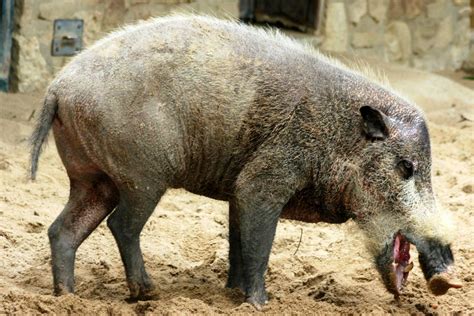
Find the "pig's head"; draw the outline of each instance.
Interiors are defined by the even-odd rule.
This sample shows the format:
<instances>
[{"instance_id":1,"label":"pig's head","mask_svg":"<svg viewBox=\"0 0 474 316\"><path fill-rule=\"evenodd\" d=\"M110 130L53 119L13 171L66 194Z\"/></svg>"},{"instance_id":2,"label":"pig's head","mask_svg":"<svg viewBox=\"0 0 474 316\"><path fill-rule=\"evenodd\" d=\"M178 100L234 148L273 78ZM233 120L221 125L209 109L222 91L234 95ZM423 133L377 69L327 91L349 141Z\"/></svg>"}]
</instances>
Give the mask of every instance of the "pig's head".
<instances>
[{"instance_id":1,"label":"pig's head","mask_svg":"<svg viewBox=\"0 0 474 316\"><path fill-rule=\"evenodd\" d=\"M420 113L415 108L410 115L393 110L388 115L372 106L361 106L360 111L360 155L352 162L350 183L346 186L344 199L347 209L367 235L369 249L374 257L377 268L388 291L398 296L414 264L410 260L410 244L415 245L419 253L419 261L430 290L437 295L445 294L448 289L461 287L460 283L455 279L451 270L454 262L451 250L452 227L448 216L437 209L431 186L431 164L430 141L425 121Z\"/></svg>"}]
</instances>

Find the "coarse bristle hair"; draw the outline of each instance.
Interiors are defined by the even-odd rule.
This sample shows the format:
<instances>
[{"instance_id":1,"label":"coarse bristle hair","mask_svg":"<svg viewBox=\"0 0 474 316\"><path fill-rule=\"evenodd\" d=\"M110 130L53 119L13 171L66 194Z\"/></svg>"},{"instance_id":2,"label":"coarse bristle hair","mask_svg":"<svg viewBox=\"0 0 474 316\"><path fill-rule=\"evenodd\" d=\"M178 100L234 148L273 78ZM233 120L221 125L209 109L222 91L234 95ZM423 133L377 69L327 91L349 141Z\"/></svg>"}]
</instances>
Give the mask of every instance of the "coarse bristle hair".
<instances>
[{"instance_id":1,"label":"coarse bristle hair","mask_svg":"<svg viewBox=\"0 0 474 316\"><path fill-rule=\"evenodd\" d=\"M257 27L248 25L241 22L236 18L229 16L224 20L211 15L198 15L194 13L176 13L162 17L156 17L123 26L94 43L90 48L93 49L127 33L138 31L151 26L162 23L177 22L191 19L200 22L214 24L225 24L246 32L251 32L257 36L277 42L280 45L292 50L298 51L313 56L319 60L350 73L363 77L369 81L380 86L416 107L416 105L407 98L392 88L387 77L382 70L370 65L365 61L361 59L356 59L346 64L335 58L325 54L308 43L303 43L284 34L276 28L270 27Z\"/></svg>"}]
</instances>

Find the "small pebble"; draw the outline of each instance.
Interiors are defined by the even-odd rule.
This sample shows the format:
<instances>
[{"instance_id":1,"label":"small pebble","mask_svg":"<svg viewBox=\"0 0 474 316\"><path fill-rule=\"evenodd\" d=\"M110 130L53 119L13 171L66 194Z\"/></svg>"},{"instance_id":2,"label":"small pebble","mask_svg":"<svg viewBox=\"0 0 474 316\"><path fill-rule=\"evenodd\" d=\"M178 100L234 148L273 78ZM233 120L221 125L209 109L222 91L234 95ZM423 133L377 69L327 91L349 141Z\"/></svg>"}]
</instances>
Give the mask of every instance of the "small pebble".
<instances>
[{"instance_id":1,"label":"small pebble","mask_svg":"<svg viewBox=\"0 0 474 316\"><path fill-rule=\"evenodd\" d=\"M471 185L465 185L462 189L463 192L465 193L472 194L473 192L473 186Z\"/></svg>"}]
</instances>

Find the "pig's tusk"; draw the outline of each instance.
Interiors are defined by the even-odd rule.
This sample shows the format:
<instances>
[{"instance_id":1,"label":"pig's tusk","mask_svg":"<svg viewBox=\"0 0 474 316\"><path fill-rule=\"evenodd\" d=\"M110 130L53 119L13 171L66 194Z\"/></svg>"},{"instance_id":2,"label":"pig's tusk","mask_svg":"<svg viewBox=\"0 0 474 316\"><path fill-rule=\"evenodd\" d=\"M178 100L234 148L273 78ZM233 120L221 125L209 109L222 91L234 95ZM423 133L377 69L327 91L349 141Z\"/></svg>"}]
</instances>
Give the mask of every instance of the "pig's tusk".
<instances>
[{"instance_id":1,"label":"pig's tusk","mask_svg":"<svg viewBox=\"0 0 474 316\"><path fill-rule=\"evenodd\" d=\"M411 262L404 268L404 272L407 273L409 272L413 269L414 265L414 264L415 263Z\"/></svg>"}]
</instances>

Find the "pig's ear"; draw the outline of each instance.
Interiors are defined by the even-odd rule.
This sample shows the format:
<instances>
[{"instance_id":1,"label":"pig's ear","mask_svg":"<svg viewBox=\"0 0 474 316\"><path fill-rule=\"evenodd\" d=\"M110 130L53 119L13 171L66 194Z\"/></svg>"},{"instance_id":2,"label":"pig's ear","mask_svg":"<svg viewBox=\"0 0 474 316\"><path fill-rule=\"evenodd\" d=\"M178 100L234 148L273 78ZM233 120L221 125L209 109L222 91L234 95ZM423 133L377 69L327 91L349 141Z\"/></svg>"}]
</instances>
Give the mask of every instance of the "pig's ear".
<instances>
[{"instance_id":1,"label":"pig's ear","mask_svg":"<svg viewBox=\"0 0 474 316\"><path fill-rule=\"evenodd\" d=\"M382 140L388 137L389 133L387 125L387 119L385 115L380 111L370 106L362 106L359 110L363 120L363 129L368 138L374 139L378 139Z\"/></svg>"}]
</instances>

